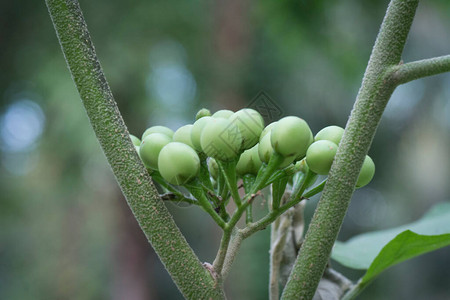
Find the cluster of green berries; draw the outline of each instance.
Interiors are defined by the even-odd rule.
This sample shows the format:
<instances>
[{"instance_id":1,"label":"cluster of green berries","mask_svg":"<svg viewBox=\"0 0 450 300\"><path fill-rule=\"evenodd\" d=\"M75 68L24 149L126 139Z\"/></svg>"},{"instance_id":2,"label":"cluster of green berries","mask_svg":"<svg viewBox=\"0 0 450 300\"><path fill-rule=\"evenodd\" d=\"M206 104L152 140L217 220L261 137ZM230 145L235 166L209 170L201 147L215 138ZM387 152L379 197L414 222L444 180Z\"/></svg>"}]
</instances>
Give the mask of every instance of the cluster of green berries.
<instances>
[{"instance_id":1,"label":"cluster of green berries","mask_svg":"<svg viewBox=\"0 0 450 300\"><path fill-rule=\"evenodd\" d=\"M293 116L285 117L266 126L262 117L257 111L249 108L245 108L235 112L228 110L220 110L211 115L207 108L199 111L193 124L184 125L175 131L163 126L154 126L147 129L142 136L142 143L136 136L130 136L143 163L149 170L158 171L163 179L167 182L174 185L184 185L194 180L198 177L202 167L202 161L207 162L207 171L212 181L217 180L220 163L235 164L235 171L237 176L243 178L246 174L256 176L262 167L268 164L271 158L275 154L283 158L277 169L282 169L294 166L303 167L307 165L310 171L320 175L328 175L344 130L339 126L329 126L322 129L314 136L308 124L303 119ZM366 155L356 186L361 187L369 183L374 175L375 165L370 157Z\"/></svg>"}]
</instances>

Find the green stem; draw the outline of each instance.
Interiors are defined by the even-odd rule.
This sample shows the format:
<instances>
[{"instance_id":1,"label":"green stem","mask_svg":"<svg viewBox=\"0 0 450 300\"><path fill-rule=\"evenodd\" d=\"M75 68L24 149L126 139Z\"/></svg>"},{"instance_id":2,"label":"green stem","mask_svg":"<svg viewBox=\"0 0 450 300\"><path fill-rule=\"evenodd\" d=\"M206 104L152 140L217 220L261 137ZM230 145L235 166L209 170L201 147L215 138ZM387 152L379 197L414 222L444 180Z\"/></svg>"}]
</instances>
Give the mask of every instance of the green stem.
<instances>
[{"instance_id":1,"label":"green stem","mask_svg":"<svg viewBox=\"0 0 450 300\"><path fill-rule=\"evenodd\" d=\"M370 282L365 282L363 285L361 280L362 279L360 279L357 284L356 284L343 296L341 300L350 300L355 299Z\"/></svg>"},{"instance_id":2,"label":"green stem","mask_svg":"<svg viewBox=\"0 0 450 300\"><path fill-rule=\"evenodd\" d=\"M227 226L224 230L221 240L218 252L215 259L213 263L213 268L217 274L222 274L222 271L226 257L231 237L232 237L232 231L233 229Z\"/></svg>"},{"instance_id":3,"label":"green stem","mask_svg":"<svg viewBox=\"0 0 450 300\"><path fill-rule=\"evenodd\" d=\"M255 193L266 186L269 179L277 169L284 159L281 155L275 152L274 153L270 159L268 164L262 167L258 173L252 188L251 191L245 196L248 196Z\"/></svg>"},{"instance_id":4,"label":"green stem","mask_svg":"<svg viewBox=\"0 0 450 300\"><path fill-rule=\"evenodd\" d=\"M254 175L252 174L247 174L243 176L243 182L244 190L246 194L250 192L253 185L256 179ZM246 224L252 223L253 221L253 216L252 211L253 205L251 204L247 207L246 212Z\"/></svg>"},{"instance_id":5,"label":"green stem","mask_svg":"<svg viewBox=\"0 0 450 300\"><path fill-rule=\"evenodd\" d=\"M294 185L294 189L288 201L288 202L295 201L296 201L302 197L303 193L310 184L312 180L316 178L316 174L310 170L308 169L307 173L303 176L300 175L297 180L297 181Z\"/></svg>"},{"instance_id":6,"label":"green stem","mask_svg":"<svg viewBox=\"0 0 450 300\"><path fill-rule=\"evenodd\" d=\"M186 184L185 186L198 201L201 206L213 219L221 228L225 228L226 224L224 220L219 216L212 206L206 195L204 190L200 181L196 180L196 181L189 183L191 184Z\"/></svg>"},{"instance_id":7,"label":"green stem","mask_svg":"<svg viewBox=\"0 0 450 300\"><path fill-rule=\"evenodd\" d=\"M158 194L147 171L141 162L129 137L129 133L118 109L97 57L85 22L77 0L45 0L67 63L78 90L94 131L130 208L144 233L185 298L190 299L224 299L224 294L211 275L204 267L192 250L179 230Z\"/></svg>"},{"instance_id":8,"label":"green stem","mask_svg":"<svg viewBox=\"0 0 450 300\"><path fill-rule=\"evenodd\" d=\"M231 195L237 206L240 207L241 205L241 199L238 190L237 186L236 169L236 161L228 162L217 161L220 171L222 172L228 187L231 193Z\"/></svg>"},{"instance_id":9,"label":"green stem","mask_svg":"<svg viewBox=\"0 0 450 300\"><path fill-rule=\"evenodd\" d=\"M288 179L288 177L284 177L279 179L272 183L272 205L271 209L274 210L278 209L280 205L281 200L283 196L287 185Z\"/></svg>"},{"instance_id":10,"label":"green stem","mask_svg":"<svg viewBox=\"0 0 450 300\"><path fill-rule=\"evenodd\" d=\"M353 109L340 144L325 187L310 225L307 234L282 295L282 300L312 299L328 262L330 253L338 234L350 202L363 161L369 149L382 114L387 103L396 86L389 70L394 66L399 64L406 39L416 11L418 0L392 0L389 6L375 44Z\"/></svg>"},{"instance_id":11,"label":"green stem","mask_svg":"<svg viewBox=\"0 0 450 300\"><path fill-rule=\"evenodd\" d=\"M325 179L319 184L301 196L303 197L301 198L308 199L320 192L323 191L324 188L327 181L327 179Z\"/></svg>"},{"instance_id":12,"label":"green stem","mask_svg":"<svg viewBox=\"0 0 450 300\"><path fill-rule=\"evenodd\" d=\"M443 56L411 62L405 64L401 64L396 66L392 68L393 73L394 71L393 77L397 82L397 84L403 84L417 79L442 73L450 71L450 55Z\"/></svg>"},{"instance_id":13,"label":"green stem","mask_svg":"<svg viewBox=\"0 0 450 300\"><path fill-rule=\"evenodd\" d=\"M189 204L200 205L198 201L189 197L187 197L183 195L180 196L172 193L168 193L164 194L160 194L161 199L165 201L178 202L184 202Z\"/></svg>"}]
</instances>

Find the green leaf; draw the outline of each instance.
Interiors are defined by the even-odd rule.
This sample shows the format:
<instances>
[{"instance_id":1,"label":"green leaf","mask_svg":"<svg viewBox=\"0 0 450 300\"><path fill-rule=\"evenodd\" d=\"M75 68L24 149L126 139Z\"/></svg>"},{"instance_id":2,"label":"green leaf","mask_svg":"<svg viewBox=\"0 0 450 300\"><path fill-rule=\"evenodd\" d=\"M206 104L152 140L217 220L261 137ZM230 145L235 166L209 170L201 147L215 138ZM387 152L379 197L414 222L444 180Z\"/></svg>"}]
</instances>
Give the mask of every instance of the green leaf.
<instances>
[{"instance_id":1,"label":"green leaf","mask_svg":"<svg viewBox=\"0 0 450 300\"><path fill-rule=\"evenodd\" d=\"M409 230L406 230L400 234L387 244L381 251L372 263L363 278L361 284L368 282L377 276L383 271L391 266L420 255L450 245L450 234L434 235L430 236L417 234Z\"/></svg>"},{"instance_id":2,"label":"green leaf","mask_svg":"<svg viewBox=\"0 0 450 300\"><path fill-rule=\"evenodd\" d=\"M405 241L409 243L408 245L404 245L406 251L410 243L414 248L411 252L402 253L404 251L392 252L395 256L392 263L386 266L381 270L377 274L386 268L392 265L427 252L446 246L450 243L445 244L446 234L450 233L450 202L445 202L435 206L418 221L405 225L391 229L368 233L357 236L345 242L336 242L332 252L332 258L345 266L356 269L367 269L372 268L376 258L386 252L390 253L391 249L398 249L397 239L408 237ZM407 234L408 230L413 232ZM437 244L437 247L432 246Z\"/></svg>"}]
</instances>

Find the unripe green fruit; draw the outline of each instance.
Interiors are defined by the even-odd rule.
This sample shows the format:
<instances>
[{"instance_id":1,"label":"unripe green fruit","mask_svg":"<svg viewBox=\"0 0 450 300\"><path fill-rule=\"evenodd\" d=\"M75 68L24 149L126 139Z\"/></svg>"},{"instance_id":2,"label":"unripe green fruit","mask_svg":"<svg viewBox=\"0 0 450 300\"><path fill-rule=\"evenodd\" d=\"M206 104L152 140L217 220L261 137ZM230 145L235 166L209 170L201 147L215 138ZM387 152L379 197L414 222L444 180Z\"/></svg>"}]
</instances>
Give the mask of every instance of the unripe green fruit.
<instances>
[{"instance_id":1,"label":"unripe green fruit","mask_svg":"<svg viewBox=\"0 0 450 300\"><path fill-rule=\"evenodd\" d=\"M303 173L305 175L309 172L309 168L306 162L306 159L302 159L302 160L296 162L294 166L296 171L299 172ZM315 173L308 175L313 177L311 178L310 178L309 182L306 186L306 188L308 188L312 186L316 181L318 176L316 173ZM299 176L299 174L296 175Z\"/></svg>"},{"instance_id":2,"label":"unripe green fruit","mask_svg":"<svg viewBox=\"0 0 450 300\"><path fill-rule=\"evenodd\" d=\"M321 175L326 175L328 174L332 164L337 151L338 146L334 143L330 141L326 140L320 140L313 143L308 149L306 155L306 161L310 169L314 172Z\"/></svg>"},{"instance_id":3,"label":"unripe green fruit","mask_svg":"<svg viewBox=\"0 0 450 300\"><path fill-rule=\"evenodd\" d=\"M203 117L210 116L211 116L211 112L207 109L205 108L201 108L203 109L200 109L197 113L195 117L195 120L197 120Z\"/></svg>"},{"instance_id":4,"label":"unripe green fruit","mask_svg":"<svg viewBox=\"0 0 450 300\"><path fill-rule=\"evenodd\" d=\"M272 146L270 139L271 139L270 134L266 134L262 139L258 145L258 151L259 157L261 161L267 164L269 163L270 159L274 154L275 153ZM283 161L280 165L279 168L284 168L291 164L294 161L295 157L293 156L288 156L290 157L285 157Z\"/></svg>"},{"instance_id":5,"label":"unripe green fruit","mask_svg":"<svg viewBox=\"0 0 450 300\"><path fill-rule=\"evenodd\" d=\"M190 181L197 176L200 168L200 161L198 155L192 148L185 144L177 142L172 142L163 147L160 153L158 160L158 168L161 175L167 182L176 185L182 185Z\"/></svg>"},{"instance_id":6,"label":"unripe green fruit","mask_svg":"<svg viewBox=\"0 0 450 300\"><path fill-rule=\"evenodd\" d=\"M193 126L191 130L191 140L192 144L197 152L201 152L202 150L200 141L202 132L207 123L214 118L210 117L204 117L199 119L193 124Z\"/></svg>"},{"instance_id":7,"label":"unripe green fruit","mask_svg":"<svg viewBox=\"0 0 450 300\"><path fill-rule=\"evenodd\" d=\"M277 121L273 122L267 125L263 130L260 135L259 140L260 142L264 136L271 132L271 129L275 126L277 122L275 122Z\"/></svg>"},{"instance_id":8,"label":"unripe green fruit","mask_svg":"<svg viewBox=\"0 0 450 300\"><path fill-rule=\"evenodd\" d=\"M152 133L147 136L143 140L140 146L139 152L141 159L146 167L156 170L158 169L158 157L160 152L163 147L172 141L167 135L160 133Z\"/></svg>"},{"instance_id":9,"label":"unripe green fruit","mask_svg":"<svg viewBox=\"0 0 450 300\"><path fill-rule=\"evenodd\" d=\"M134 148L135 146L135 151L136 151L139 157L140 158L141 158L140 155L140 146L136 146L135 144Z\"/></svg>"},{"instance_id":10,"label":"unripe green fruit","mask_svg":"<svg viewBox=\"0 0 450 300\"><path fill-rule=\"evenodd\" d=\"M256 175L262 164L262 163L259 157L258 150L258 144L256 145L250 149L246 150L242 153L236 166L236 172L239 176L243 176L247 174L251 174Z\"/></svg>"},{"instance_id":11,"label":"unripe green fruit","mask_svg":"<svg viewBox=\"0 0 450 300\"><path fill-rule=\"evenodd\" d=\"M208 163L208 169L210 174L213 179L217 180L217 178L219 174L219 167L215 159L211 157L208 159L207 165Z\"/></svg>"},{"instance_id":12,"label":"unripe green fruit","mask_svg":"<svg viewBox=\"0 0 450 300\"><path fill-rule=\"evenodd\" d=\"M305 158L307 149L305 151L299 152L299 153L295 159L295 161L297 161L301 160ZM308 148L314 141L314 138L312 133L311 131L309 140L307 144L308 144Z\"/></svg>"},{"instance_id":13,"label":"unripe green fruit","mask_svg":"<svg viewBox=\"0 0 450 300\"><path fill-rule=\"evenodd\" d=\"M220 111L216 111L212 116L214 118L224 118L228 119L230 117L234 114L234 112L230 110L218 110Z\"/></svg>"},{"instance_id":14,"label":"unripe green fruit","mask_svg":"<svg viewBox=\"0 0 450 300\"><path fill-rule=\"evenodd\" d=\"M136 146L140 146L141 142L136 136L130 134L130 136L129 134L131 141L132 139L132 143Z\"/></svg>"},{"instance_id":15,"label":"unripe green fruit","mask_svg":"<svg viewBox=\"0 0 450 300\"><path fill-rule=\"evenodd\" d=\"M192 148L194 148L191 138L191 133L193 126L192 124L187 124L189 125L185 125L176 130L173 136L173 141L176 142L180 142L185 144L191 147Z\"/></svg>"},{"instance_id":16,"label":"unripe green fruit","mask_svg":"<svg viewBox=\"0 0 450 300\"><path fill-rule=\"evenodd\" d=\"M207 126L203 129L200 140L202 151L209 156L222 161L231 161L237 158L240 152L240 148L242 144L242 137L237 125L228 119L220 118L212 118L208 122Z\"/></svg>"},{"instance_id":17,"label":"unripe green fruit","mask_svg":"<svg viewBox=\"0 0 450 300\"><path fill-rule=\"evenodd\" d=\"M254 146L258 141L261 133L264 127L264 121L261 115L255 110L246 108L238 111L233 114L229 119L238 126L242 136L243 142L241 149L248 149Z\"/></svg>"},{"instance_id":18,"label":"unripe green fruit","mask_svg":"<svg viewBox=\"0 0 450 300\"><path fill-rule=\"evenodd\" d=\"M375 165L372 159L367 155L366 156L357 181L356 186L358 188L362 187L368 184L372 179L375 173Z\"/></svg>"},{"instance_id":19,"label":"unripe green fruit","mask_svg":"<svg viewBox=\"0 0 450 300\"><path fill-rule=\"evenodd\" d=\"M338 126L332 125L333 126L328 126L322 129L318 132L314 138L315 141L322 140L327 140L331 141L337 145L339 145L340 142L342 138L344 132L343 128Z\"/></svg>"},{"instance_id":20,"label":"unripe green fruit","mask_svg":"<svg viewBox=\"0 0 450 300\"><path fill-rule=\"evenodd\" d=\"M152 133L160 133L164 134L169 137L172 138L174 133L170 128L163 126L153 126L147 129L146 129L142 136L142 142L145 138L145 137Z\"/></svg>"},{"instance_id":21,"label":"unripe green fruit","mask_svg":"<svg viewBox=\"0 0 450 300\"><path fill-rule=\"evenodd\" d=\"M303 119L293 116L285 117L279 120L275 126L271 129L271 140L272 146L276 152L286 157L290 156L294 156L294 158L304 155L308 149L312 133L307 123Z\"/></svg>"}]
</instances>

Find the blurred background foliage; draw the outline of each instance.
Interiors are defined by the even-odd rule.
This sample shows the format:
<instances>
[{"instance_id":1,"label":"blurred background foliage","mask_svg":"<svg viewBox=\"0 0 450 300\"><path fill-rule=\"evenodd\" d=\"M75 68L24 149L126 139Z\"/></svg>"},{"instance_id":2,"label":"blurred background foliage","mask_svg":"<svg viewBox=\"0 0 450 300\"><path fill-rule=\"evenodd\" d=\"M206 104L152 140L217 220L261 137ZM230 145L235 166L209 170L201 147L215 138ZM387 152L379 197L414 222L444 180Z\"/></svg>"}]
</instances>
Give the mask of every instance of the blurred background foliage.
<instances>
[{"instance_id":1,"label":"blurred background foliage","mask_svg":"<svg viewBox=\"0 0 450 300\"><path fill-rule=\"evenodd\" d=\"M0 299L182 299L180 295L133 219L92 131L65 63L44 3L32 0L2 0L0 7ZM350 0L334 2L319 0L254 1L246 0L213 1L137 0L125 1L109 0L85 1L81 3L100 60L130 132L138 136L150 125L160 124L175 128L192 121L196 111L202 107L237 109L254 104L255 96L263 90L280 109L274 119L287 115L298 115L308 121L314 133L330 124L345 126L388 1ZM358 233L395 226L415 220L436 202L449 201L450 189L450 73L416 81L398 88L389 103L370 152L377 166L376 176L370 185L356 192L339 239L345 240ZM384 274L362 295L360 299L450 299L450 249L446 248L395 267ZM450 54L450 1L430 0L420 4L404 54L405 61ZM255 235L244 244L226 287L230 299L267 299L269 231L265 230ZM198 209L168 204L179 226L202 261L213 261L220 237L217 227ZM354 279L362 275L333 263L335 267ZM307 213L311 215L317 199L308 204Z\"/></svg>"}]
</instances>

